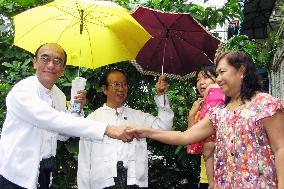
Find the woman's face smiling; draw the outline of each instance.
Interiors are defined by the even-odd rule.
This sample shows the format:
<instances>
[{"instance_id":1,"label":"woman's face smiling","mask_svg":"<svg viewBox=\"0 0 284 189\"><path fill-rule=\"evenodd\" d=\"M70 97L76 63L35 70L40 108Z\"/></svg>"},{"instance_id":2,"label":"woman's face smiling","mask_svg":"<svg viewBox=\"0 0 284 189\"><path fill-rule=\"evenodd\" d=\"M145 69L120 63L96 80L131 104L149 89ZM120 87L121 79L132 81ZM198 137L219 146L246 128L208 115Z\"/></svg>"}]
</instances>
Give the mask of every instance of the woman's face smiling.
<instances>
[{"instance_id":1,"label":"woman's face smiling","mask_svg":"<svg viewBox=\"0 0 284 189\"><path fill-rule=\"evenodd\" d=\"M217 80L217 83L220 87L222 91L226 96L233 97L239 95L241 91L241 88L243 80L242 77L244 73L243 69L237 69L228 63L226 57L225 57L220 60L216 69L217 77L216 82Z\"/></svg>"}]
</instances>

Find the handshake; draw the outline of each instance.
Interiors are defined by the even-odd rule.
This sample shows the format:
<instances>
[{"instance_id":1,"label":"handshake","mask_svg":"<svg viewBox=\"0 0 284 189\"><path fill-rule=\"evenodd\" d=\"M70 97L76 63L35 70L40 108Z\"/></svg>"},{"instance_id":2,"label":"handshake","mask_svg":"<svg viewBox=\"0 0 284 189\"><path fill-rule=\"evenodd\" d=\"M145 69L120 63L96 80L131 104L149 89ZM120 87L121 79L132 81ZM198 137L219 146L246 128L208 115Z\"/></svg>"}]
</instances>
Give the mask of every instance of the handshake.
<instances>
[{"instance_id":1,"label":"handshake","mask_svg":"<svg viewBox=\"0 0 284 189\"><path fill-rule=\"evenodd\" d=\"M145 138L146 136L146 131L150 128L144 127L140 127L119 125L119 126L108 125L105 132L105 135L112 138L121 140L124 142L130 142L135 138L139 140L141 138Z\"/></svg>"}]
</instances>

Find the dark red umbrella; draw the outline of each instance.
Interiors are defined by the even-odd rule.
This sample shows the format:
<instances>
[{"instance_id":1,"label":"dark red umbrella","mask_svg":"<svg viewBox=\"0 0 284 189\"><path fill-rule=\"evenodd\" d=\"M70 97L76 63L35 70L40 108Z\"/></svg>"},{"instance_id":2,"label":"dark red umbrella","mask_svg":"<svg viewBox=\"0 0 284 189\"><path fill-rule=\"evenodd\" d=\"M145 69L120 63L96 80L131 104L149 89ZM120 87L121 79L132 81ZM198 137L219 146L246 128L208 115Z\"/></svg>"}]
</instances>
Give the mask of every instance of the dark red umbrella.
<instances>
[{"instance_id":1,"label":"dark red umbrella","mask_svg":"<svg viewBox=\"0 0 284 189\"><path fill-rule=\"evenodd\" d=\"M175 13L168 13L143 7L139 7L132 15L153 37L144 46L137 55L135 65L139 71L145 74L158 75L161 71L163 66L163 72L169 76L180 79L186 79L195 75L194 73L200 65L213 63L214 57L220 41L211 34L189 14Z\"/></svg>"}]
</instances>

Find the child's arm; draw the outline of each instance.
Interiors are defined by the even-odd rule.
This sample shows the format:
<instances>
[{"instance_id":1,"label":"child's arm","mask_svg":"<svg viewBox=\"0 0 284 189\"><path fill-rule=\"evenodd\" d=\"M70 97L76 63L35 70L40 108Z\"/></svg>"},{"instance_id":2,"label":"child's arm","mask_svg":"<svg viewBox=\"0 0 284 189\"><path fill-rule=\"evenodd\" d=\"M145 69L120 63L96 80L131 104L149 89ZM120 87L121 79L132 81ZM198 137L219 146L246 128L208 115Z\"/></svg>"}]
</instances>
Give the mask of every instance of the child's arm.
<instances>
[{"instance_id":1,"label":"child's arm","mask_svg":"<svg viewBox=\"0 0 284 189\"><path fill-rule=\"evenodd\" d=\"M200 108L200 107L203 102L203 98L198 98L193 104L188 114L188 128L192 127L194 125L195 121L195 117Z\"/></svg>"}]
</instances>

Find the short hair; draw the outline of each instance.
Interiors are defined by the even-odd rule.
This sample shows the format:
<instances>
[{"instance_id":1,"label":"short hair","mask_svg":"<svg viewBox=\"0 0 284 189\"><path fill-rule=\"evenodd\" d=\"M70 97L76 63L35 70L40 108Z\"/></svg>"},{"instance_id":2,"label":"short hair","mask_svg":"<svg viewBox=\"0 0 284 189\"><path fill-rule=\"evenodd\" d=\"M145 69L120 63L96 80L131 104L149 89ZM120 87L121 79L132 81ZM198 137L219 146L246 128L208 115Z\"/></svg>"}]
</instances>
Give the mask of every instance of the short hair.
<instances>
[{"instance_id":1,"label":"short hair","mask_svg":"<svg viewBox=\"0 0 284 189\"><path fill-rule=\"evenodd\" d=\"M125 77L128 84L128 78L126 72L123 71L119 69L112 69L114 70L109 70L105 72L102 76L100 80L100 86L104 86L103 85L107 86L109 85L108 80L109 75L113 73L122 73Z\"/></svg>"},{"instance_id":2,"label":"short hair","mask_svg":"<svg viewBox=\"0 0 284 189\"><path fill-rule=\"evenodd\" d=\"M212 79L212 75L213 76L216 78L217 78L216 69L216 68L215 64L211 63L213 64L207 64L201 65L198 69L196 73L196 75L197 77L200 72L204 72L204 73L207 77Z\"/></svg>"},{"instance_id":3,"label":"short hair","mask_svg":"<svg viewBox=\"0 0 284 189\"><path fill-rule=\"evenodd\" d=\"M258 73L257 72L255 65L251 57L246 54L246 53L238 51L230 51L218 55L216 59L216 67L217 67L221 59L226 59L228 63L236 69L240 69L242 65L245 69L245 71L243 81L241 88L241 93L240 91L241 99L242 101L249 100L256 94L256 92L261 90L260 78ZM230 97L227 97L225 103L229 103Z\"/></svg>"},{"instance_id":4,"label":"short hair","mask_svg":"<svg viewBox=\"0 0 284 189\"><path fill-rule=\"evenodd\" d=\"M39 56L38 55L39 50L44 46L48 44L52 44L50 43L46 43L41 45L40 45L35 52L35 57ZM67 59L67 54L65 50L58 44L56 43L59 47L61 47L64 53L65 58L64 63L64 65L66 65Z\"/></svg>"}]
</instances>

